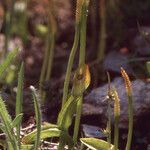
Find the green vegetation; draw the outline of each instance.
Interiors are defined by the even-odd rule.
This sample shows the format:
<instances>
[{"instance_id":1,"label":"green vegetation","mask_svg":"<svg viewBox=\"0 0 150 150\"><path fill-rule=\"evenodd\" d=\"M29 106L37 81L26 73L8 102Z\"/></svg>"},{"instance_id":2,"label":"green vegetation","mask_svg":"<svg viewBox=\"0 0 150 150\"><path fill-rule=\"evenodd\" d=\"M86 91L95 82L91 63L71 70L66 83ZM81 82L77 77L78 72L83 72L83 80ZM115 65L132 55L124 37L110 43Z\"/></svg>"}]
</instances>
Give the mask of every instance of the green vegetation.
<instances>
[{"instance_id":1,"label":"green vegetation","mask_svg":"<svg viewBox=\"0 0 150 150\"><path fill-rule=\"evenodd\" d=\"M10 116L5 104L5 100L0 96L0 114L1 122L0 127L1 131L5 134L5 140L0 140L0 144L4 149L13 150L37 150L41 148L42 140L46 140L49 138L53 138L55 137L59 144L58 146L58 150L64 150L66 145L71 150L77 149L77 146L82 147L82 144L89 148L93 150L119 150L119 128L120 106L120 100L114 86L113 89L110 84L110 77L108 73L108 85L109 83L107 100L108 104L108 119L106 128L104 131L107 137L107 141L95 138L80 138L79 142L79 128L81 116L84 93L86 91L90 84L91 79L89 67L86 63L86 37L88 9L90 0L77 0L76 7L76 11L75 32L73 45L70 54L64 83L62 101L62 106L58 116L56 124L46 123L42 123L42 112L40 107L40 103L44 104L46 97L46 93L43 89L44 83L50 80L52 68L54 54L54 50L56 34L56 21L52 10L53 6L52 0L49 0L48 15L48 23L47 28L40 27L40 30L44 30L44 35L46 47L40 78L39 85L39 89L35 90L34 86L30 86L34 104L34 108L36 124L36 129L22 136L21 135L22 123L23 111L22 104L23 106L24 74L24 63L22 62L19 72L18 79L16 98L15 118L14 119ZM121 72L122 76L125 81L126 92L128 97L128 106L129 120L128 135L126 147L126 150L130 150L131 148L133 128L133 116L132 91L131 82L127 74L123 68L121 68ZM100 0L101 10L100 14L101 22L101 26L100 45L98 55L98 61L102 61L104 56L105 44L105 16L105 0ZM3 62L0 66L0 79L2 79L6 70L12 63L18 53L19 53L17 48L9 53ZM78 66L74 73L73 82L71 92L69 89L70 79L74 61L74 58L78 48L79 46L79 59ZM112 123L111 119L112 114L111 103L112 101L114 105L114 139L112 139ZM6 34L6 48L8 45L8 40L10 36L10 31L8 30ZM70 135L69 130L73 122L75 120L74 124L73 135ZM147 69L150 73L150 62L147 62Z\"/></svg>"}]
</instances>

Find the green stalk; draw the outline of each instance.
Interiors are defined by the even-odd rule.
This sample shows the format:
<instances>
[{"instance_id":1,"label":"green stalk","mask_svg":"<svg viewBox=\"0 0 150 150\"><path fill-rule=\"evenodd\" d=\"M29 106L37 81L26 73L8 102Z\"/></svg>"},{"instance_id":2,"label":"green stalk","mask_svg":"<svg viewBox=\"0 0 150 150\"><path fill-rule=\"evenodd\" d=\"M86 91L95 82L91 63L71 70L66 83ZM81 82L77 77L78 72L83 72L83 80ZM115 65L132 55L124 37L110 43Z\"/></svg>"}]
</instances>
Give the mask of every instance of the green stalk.
<instances>
[{"instance_id":1,"label":"green stalk","mask_svg":"<svg viewBox=\"0 0 150 150\"><path fill-rule=\"evenodd\" d=\"M49 53L49 43L51 40L50 41L48 40L52 38L51 37L50 30L47 35L46 42L46 50L45 50L43 63L40 76L39 87L39 92L41 96L42 94L42 87L46 73L48 59Z\"/></svg>"},{"instance_id":2,"label":"green stalk","mask_svg":"<svg viewBox=\"0 0 150 150\"><path fill-rule=\"evenodd\" d=\"M13 21L14 13L14 8L15 0L12 0L11 4L10 5L10 11L8 7L7 0L5 6L6 6L5 15L6 24L5 37L5 48L3 56L5 58L7 54L8 50L8 43L10 38L10 34Z\"/></svg>"},{"instance_id":3,"label":"green stalk","mask_svg":"<svg viewBox=\"0 0 150 150\"><path fill-rule=\"evenodd\" d=\"M133 111L132 96L130 95L128 95L128 109L129 119L129 123L128 128L129 126L128 131L128 135L127 142L125 150L130 150L131 148L132 137L133 129Z\"/></svg>"},{"instance_id":4,"label":"green stalk","mask_svg":"<svg viewBox=\"0 0 150 150\"><path fill-rule=\"evenodd\" d=\"M50 79L52 67L53 59L54 55L54 51L55 39L55 34L52 34L51 37L51 41L50 50L48 62L48 66L47 71L46 78L45 78L47 82L49 79Z\"/></svg>"},{"instance_id":5,"label":"green stalk","mask_svg":"<svg viewBox=\"0 0 150 150\"><path fill-rule=\"evenodd\" d=\"M101 24L100 29L99 44L98 48L97 61L100 62L103 60L104 56L105 49L106 45L106 15L105 6L106 8L105 4L105 0L100 0L100 26Z\"/></svg>"},{"instance_id":6,"label":"green stalk","mask_svg":"<svg viewBox=\"0 0 150 150\"><path fill-rule=\"evenodd\" d=\"M110 99L108 99L108 119L107 128L108 134L107 141L111 146L111 112Z\"/></svg>"},{"instance_id":7,"label":"green stalk","mask_svg":"<svg viewBox=\"0 0 150 150\"><path fill-rule=\"evenodd\" d=\"M10 37L10 14L8 10L6 10L5 15L6 24L5 27L5 48L3 56L3 59L6 57L8 49L8 44Z\"/></svg>"},{"instance_id":8,"label":"green stalk","mask_svg":"<svg viewBox=\"0 0 150 150\"><path fill-rule=\"evenodd\" d=\"M133 104L132 100L133 102L132 97L132 87L131 82L128 75L127 74L123 68L121 68L121 73L124 80L125 81L126 91L128 98L128 110L129 118L128 131L128 135L127 142L125 150L130 150L131 148L132 137L133 129Z\"/></svg>"},{"instance_id":9,"label":"green stalk","mask_svg":"<svg viewBox=\"0 0 150 150\"><path fill-rule=\"evenodd\" d=\"M55 35L52 34L51 37L51 42L49 43L52 43L48 46L50 46L49 49L49 56L47 62L48 60L47 65L48 66L44 69L47 69L45 77L45 81L49 81L50 79L52 67L54 54L54 49L55 39ZM44 103L46 96L46 92L44 91L40 93L43 93L41 95L43 96L41 96Z\"/></svg>"},{"instance_id":10,"label":"green stalk","mask_svg":"<svg viewBox=\"0 0 150 150\"><path fill-rule=\"evenodd\" d=\"M63 107L68 97L69 84L71 73L72 68L75 55L75 53L76 53L79 41L79 32L80 26L78 23L75 27L75 33L73 47L72 47L68 62L66 74L64 83L63 94L62 103L62 107Z\"/></svg>"},{"instance_id":11,"label":"green stalk","mask_svg":"<svg viewBox=\"0 0 150 150\"><path fill-rule=\"evenodd\" d=\"M108 98L109 96L108 101L108 119L107 128L108 134L107 141L110 145L111 147L111 99L112 101L111 97L112 99L111 90L110 79L110 75L107 71L108 83Z\"/></svg>"},{"instance_id":12,"label":"green stalk","mask_svg":"<svg viewBox=\"0 0 150 150\"><path fill-rule=\"evenodd\" d=\"M79 63L79 67L85 64L85 57L86 41L86 34L87 14L88 2L85 0L82 6L81 19L80 37L80 50ZM78 136L79 128L80 121L82 109L83 97L83 93L82 93L79 100L77 104L77 108L75 122L74 131L73 138L74 144L76 144Z\"/></svg>"},{"instance_id":13,"label":"green stalk","mask_svg":"<svg viewBox=\"0 0 150 150\"><path fill-rule=\"evenodd\" d=\"M82 110L83 96L83 95L79 97L79 100L77 104L77 111L75 121L74 131L73 138L74 143L77 143L78 134L80 121Z\"/></svg>"},{"instance_id":14,"label":"green stalk","mask_svg":"<svg viewBox=\"0 0 150 150\"><path fill-rule=\"evenodd\" d=\"M120 102L117 91L115 90L113 90L114 98L114 147L115 149L113 150L118 150L118 146L119 134L119 125L118 127L119 123L120 109Z\"/></svg>"},{"instance_id":15,"label":"green stalk","mask_svg":"<svg viewBox=\"0 0 150 150\"><path fill-rule=\"evenodd\" d=\"M21 66L18 78L17 94L16 99L16 116L17 116L22 113L22 109L23 95L23 87L24 73L24 63L22 63ZM16 131L17 129L17 138L19 146L20 148L20 130L21 126L20 128L21 124L21 121L17 126Z\"/></svg>"},{"instance_id":16,"label":"green stalk","mask_svg":"<svg viewBox=\"0 0 150 150\"><path fill-rule=\"evenodd\" d=\"M44 81L48 81L50 79L52 67L53 60L54 54L55 37L56 33L56 22L54 17L53 14L52 10L53 2L54 1L50 0L49 3L49 9L51 10L48 10L48 19L49 17L48 24L48 31L46 41L46 51L45 51L43 63L40 77L39 86L39 92L43 100L42 99L43 103L45 100L46 94L42 89L42 85Z\"/></svg>"},{"instance_id":17,"label":"green stalk","mask_svg":"<svg viewBox=\"0 0 150 150\"><path fill-rule=\"evenodd\" d=\"M87 24L86 26L87 20L87 8L86 4L84 4L82 10L82 17L81 15L82 18L80 32L80 47L79 62L79 66L81 66L81 65L85 64L85 56L86 42L86 34Z\"/></svg>"}]
</instances>

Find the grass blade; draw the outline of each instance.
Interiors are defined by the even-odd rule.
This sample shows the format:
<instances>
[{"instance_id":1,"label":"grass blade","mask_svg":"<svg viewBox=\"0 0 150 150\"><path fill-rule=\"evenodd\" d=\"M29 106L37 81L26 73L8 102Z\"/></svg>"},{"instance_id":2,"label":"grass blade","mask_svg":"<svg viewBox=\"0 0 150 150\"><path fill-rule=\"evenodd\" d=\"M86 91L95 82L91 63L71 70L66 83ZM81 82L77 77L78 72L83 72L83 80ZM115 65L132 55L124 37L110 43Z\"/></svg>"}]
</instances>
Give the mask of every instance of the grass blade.
<instances>
[{"instance_id":1,"label":"grass blade","mask_svg":"<svg viewBox=\"0 0 150 150\"><path fill-rule=\"evenodd\" d=\"M19 125L21 122L23 116L22 112L21 114L17 115L13 121L12 122L12 126L13 128Z\"/></svg>"},{"instance_id":2,"label":"grass blade","mask_svg":"<svg viewBox=\"0 0 150 150\"><path fill-rule=\"evenodd\" d=\"M77 101L74 96L71 95L69 99L67 101L62 109L59 114L57 123L60 128L64 130L68 130L68 129L72 122L72 119L76 109Z\"/></svg>"},{"instance_id":3,"label":"grass blade","mask_svg":"<svg viewBox=\"0 0 150 150\"><path fill-rule=\"evenodd\" d=\"M22 109L23 95L23 90L24 76L24 63L22 63L21 66L19 73L18 80L17 92L16 99L16 116L18 116L21 112L22 114ZM22 120L21 118L19 125L18 123L16 130L17 130L17 138L19 143L18 143L20 146L20 128Z\"/></svg>"},{"instance_id":4,"label":"grass blade","mask_svg":"<svg viewBox=\"0 0 150 150\"><path fill-rule=\"evenodd\" d=\"M40 146L41 134L41 113L39 104L38 99L35 88L32 86L30 86L30 88L32 92L34 103L35 112L36 118L37 132L35 141L34 150L38 150L39 146Z\"/></svg>"},{"instance_id":5,"label":"grass blade","mask_svg":"<svg viewBox=\"0 0 150 150\"><path fill-rule=\"evenodd\" d=\"M4 72L14 59L16 56L18 52L18 48L14 49L13 51L9 52L9 53L4 61L0 66L0 80L2 77Z\"/></svg>"},{"instance_id":6,"label":"grass blade","mask_svg":"<svg viewBox=\"0 0 150 150\"><path fill-rule=\"evenodd\" d=\"M7 142L9 146L10 148L11 146L11 150L19 150L18 143L16 138L13 132L12 123L11 117L10 116L7 110L4 102L1 96L0 99L0 116L2 120L2 122L5 128L4 130L8 141Z\"/></svg>"}]
</instances>

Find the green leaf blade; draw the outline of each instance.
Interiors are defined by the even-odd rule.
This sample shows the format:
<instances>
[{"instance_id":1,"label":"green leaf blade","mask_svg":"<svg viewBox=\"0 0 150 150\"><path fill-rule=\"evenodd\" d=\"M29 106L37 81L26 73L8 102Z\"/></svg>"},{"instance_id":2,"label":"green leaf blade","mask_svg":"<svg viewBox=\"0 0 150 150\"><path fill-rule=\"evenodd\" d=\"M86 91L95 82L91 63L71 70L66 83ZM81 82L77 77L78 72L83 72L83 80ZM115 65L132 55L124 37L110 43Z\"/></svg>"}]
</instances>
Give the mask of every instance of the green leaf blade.
<instances>
[{"instance_id":1,"label":"green leaf blade","mask_svg":"<svg viewBox=\"0 0 150 150\"><path fill-rule=\"evenodd\" d=\"M93 150L110 150L108 149L113 150L114 145L113 147L113 145L109 146L111 145L107 142L106 141L94 138L81 138L80 141L89 148Z\"/></svg>"},{"instance_id":2,"label":"green leaf blade","mask_svg":"<svg viewBox=\"0 0 150 150\"><path fill-rule=\"evenodd\" d=\"M16 97L16 109L15 107L16 111L15 109L16 113L16 118L18 115L18 118L21 112L22 114L22 110L23 96L23 90L24 76L24 63L22 62L19 73L18 78L17 94ZM22 120L22 117L20 117L20 122L18 124L16 130L17 128L17 138L20 146L20 128Z\"/></svg>"},{"instance_id":3,"label":"green leaf blade","mask_svg":"<svg viewBox=\"0 0 150 150\"><path fill-rule=\"evenodd\" d=\"M14 59L18 53L19 49L18 51L18 48L14 49L13 51L9 52L9 53L4 61L0 66L0 80L2 78L3 74L7 68L11 63Z\"/></svg>"}]
</instances>

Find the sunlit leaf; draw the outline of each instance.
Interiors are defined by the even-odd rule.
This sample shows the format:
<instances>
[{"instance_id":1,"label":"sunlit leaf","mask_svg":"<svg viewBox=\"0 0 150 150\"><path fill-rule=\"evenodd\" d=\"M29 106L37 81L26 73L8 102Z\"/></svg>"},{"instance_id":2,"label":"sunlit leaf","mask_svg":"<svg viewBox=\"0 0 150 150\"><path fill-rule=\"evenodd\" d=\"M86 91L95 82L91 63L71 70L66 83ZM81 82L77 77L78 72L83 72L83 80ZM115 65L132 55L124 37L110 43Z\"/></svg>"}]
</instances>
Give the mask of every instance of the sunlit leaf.
<instances>
[{"instance_id":1,"label":"sunlit leaf","mask_svg":"<svg viewBox=\"0 0 150 150\"><path fill-rule=\"evenodd\" d=\"M114 146L109 144L109 143L103 140L98 139L94 138L81 138L80 141L89 148L93 150L113 150Z\"/></svg>"},{"instance_id":2,"label":"sunlit leaf","mask_svg":"<svg viewBox=\"0 0 150 150\"><path fill-rule=\"evenodd\" d=\"M62 134L63 134L70 143L72 143L72 140L70 136L66 133L55 127L51 127L50 129L50 127L47 129L43 129L41 132L41 139L44 139L52 137L59 137L61 133ZM35 130L30 133L26 135L22 138L22 143L25 144L30 144L34 142L35 141L36 133L37 135L37 130Z\"/></svg>"},{"instance_id":3,"label":"sunlit leaf","mask_svg":"<svg viewBox=\"0 0 150 150\"><path fill-rule=\"evenodd\" d=\"M90 74L89 67L85 64L83 65L77 69L74 76L73 85L72 94L75 96L79 96L87 89L90 84L91 79Z\"/></svg>"},{"instance_id":4,"label":"sunlit leaf","mask_svg":"<svg viewBox=\"0 0 150 150\"><path fill-rule=\"evenodd\" d=\"M79 100L75 99L76 98L71 95L70 97L65 104L59 114L57 123L59 127L65 130L67 130L71 124L72 122L73 116L76 110L77 102Z\"/></svg>"}]
</instances>

